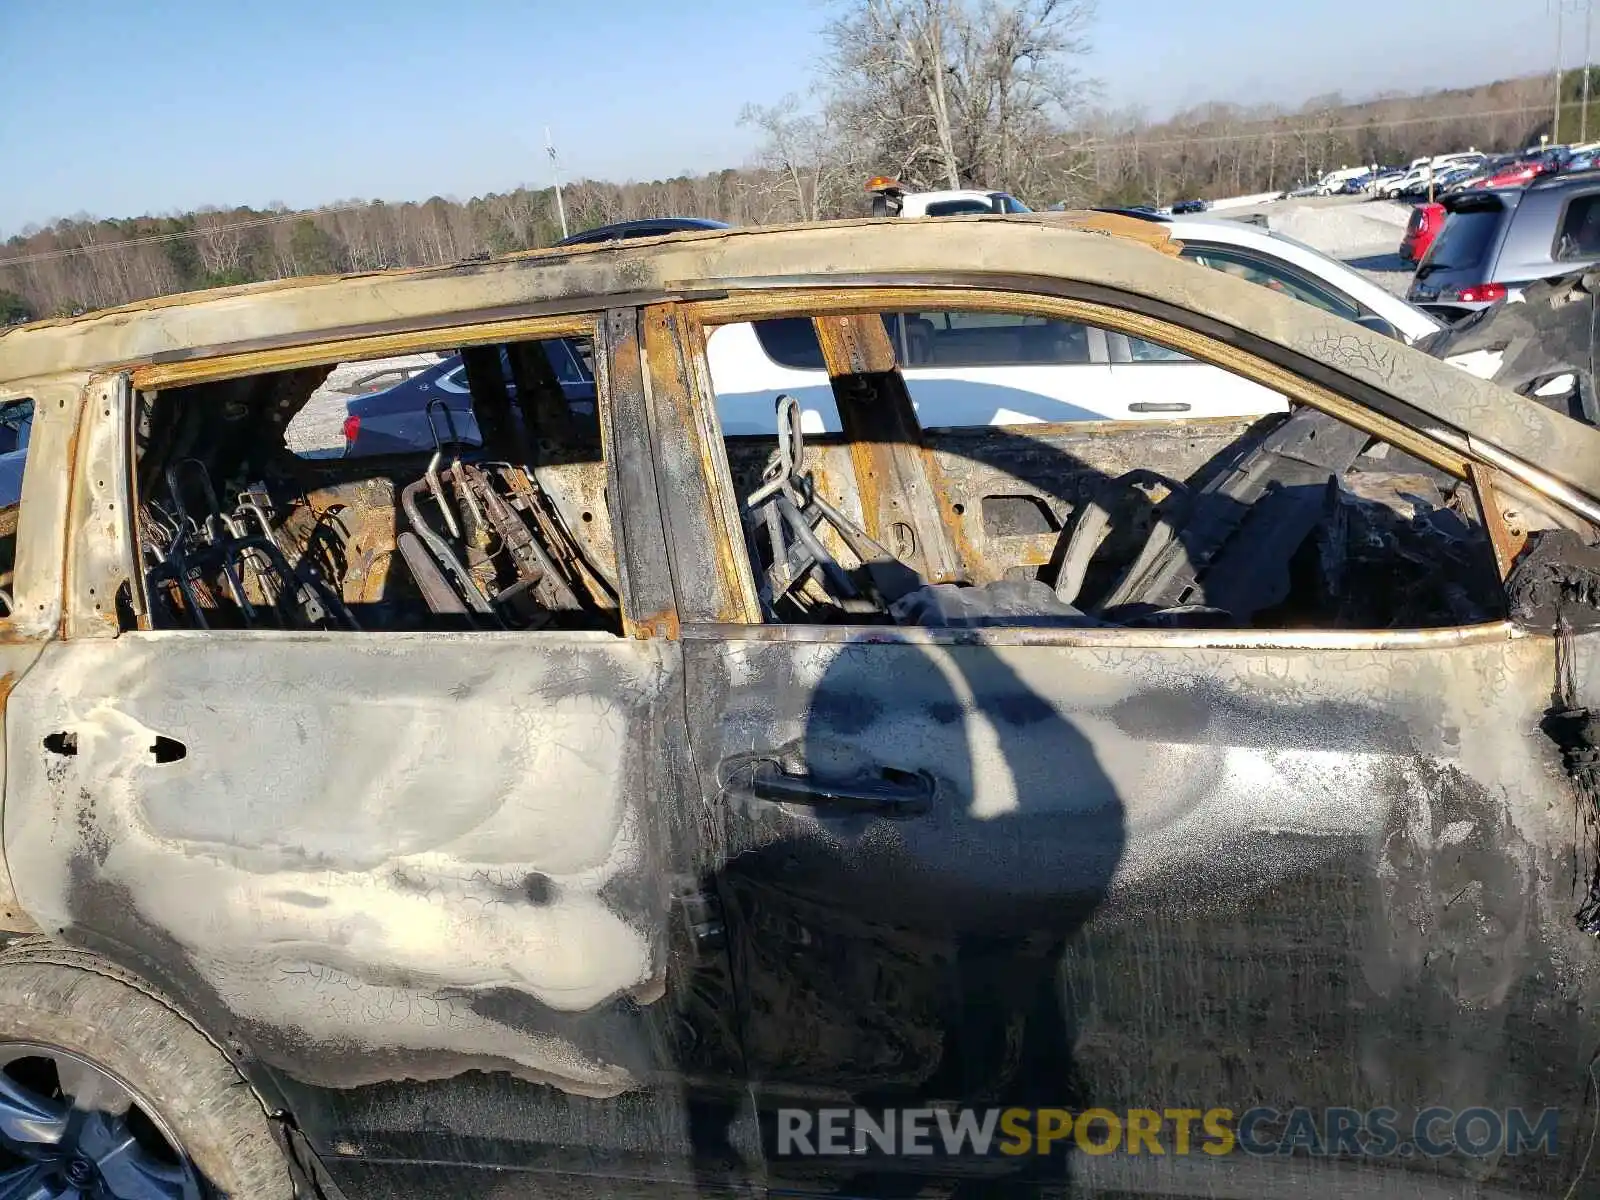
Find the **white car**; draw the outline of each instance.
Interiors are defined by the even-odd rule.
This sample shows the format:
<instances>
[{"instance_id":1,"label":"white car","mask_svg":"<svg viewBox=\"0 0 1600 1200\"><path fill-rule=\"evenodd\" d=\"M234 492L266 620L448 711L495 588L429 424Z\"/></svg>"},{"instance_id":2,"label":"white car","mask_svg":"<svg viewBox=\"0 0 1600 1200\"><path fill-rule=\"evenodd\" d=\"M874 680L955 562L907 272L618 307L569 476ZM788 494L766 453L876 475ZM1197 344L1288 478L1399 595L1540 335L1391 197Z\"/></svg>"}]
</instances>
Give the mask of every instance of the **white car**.
<instances>
[{"instance_id":1,"label":"white car","mask_svg":"<svg viewBox=\"0 0 1600 1200\"><path fill-rule=\"evenodd\" d=\"M920 422L926 427L1096 420L1165 420L1183 418L1250 416L1286 410L1285 398L1270 389L1157 344L1093 326L999 313L916 312L883 314ZM1444 328L1439 321L1315 249L1245 222L1208 217L1149 217L1184 244L1183 257L1246 278L1410 342ZM837 432L840 425L821 351L809 320L772 320L717 327L708 337L708 359L725 434L770 434L776 397L785 391L800 401L806 432Z\"/></svg>"},{"instance_id":2,"label":"white car","mask_svg":"<svg viewBox=\"0 0 1600 1200\"><path fill-rule=\"evenodd\" d=\"M1464 152L1415 160L1404 174L1391 179L1382 179L1374 184L1373 192L1380 197L1394 197L1414 187L1427 184L1431 176L1436 184L1442 184L1442 178L1447 172L1479 167L1488 158L1480 152Z\"/></svg>"},{"instance_id":3,"label":"white car","mask_svg":"<svg viewBox=\"0 0 1600 1200\"><path fill-rule=\"evenodd\" d=\"M868 182L867 190L873 197L873 215L915 218L966 215L1000 215L1033 211L1007 192L976 189L957 189L915 192L906 192L896 180L886 177L876 177Z\"/></svg>"},{"instance_id":4,"label":"white car","mask_svg":"<svg viewBox=\"0 0 1600 1200\"><path fill-rule=\"evenodd\" d=\"M1355 167L1347 167L1328 172L1317 183L1318 194L1329 195L1337 193L1342 185L1350 180L1362 178L1372 173L1372 168L1368 166L1359 166Z\"/></svg>"},{"instance_id":5,"label":"white car","mask_svg":"<svg viewBox=\"0 0 1600 1200\"><path fill-rule=\"evenodd\" d=\"M882 314L921 425L931 427L1112 420L1137 421L1253 416L1287 410L1285 398L1268 388L1158 344L1087 324L996 312L917 311ZM1210 268L1234 273L1410 343L1443 329L1440 321L1309 246L1240 220L1142 214L1183 244L1182 256ZM841 431L833 392L813 326L807 319L772 319L714 327L707 337L708 364L724 434L771 434L778 395L788 392L799 402L806 433ZM367 404L359 429L381 432L418 450L432 445L418 399L398 404L386 393L358 403ZM575 405L594 384L581 363L560 376L563 390ZM460 381L460 405L449 404L465 441L476 442L470 395ZM1481 355L1455 364L1486 378L1497 365ZM444 365L461 373L458 359ZM348 416L345 437L354 444Z\"/></svg>"}]
</instances>

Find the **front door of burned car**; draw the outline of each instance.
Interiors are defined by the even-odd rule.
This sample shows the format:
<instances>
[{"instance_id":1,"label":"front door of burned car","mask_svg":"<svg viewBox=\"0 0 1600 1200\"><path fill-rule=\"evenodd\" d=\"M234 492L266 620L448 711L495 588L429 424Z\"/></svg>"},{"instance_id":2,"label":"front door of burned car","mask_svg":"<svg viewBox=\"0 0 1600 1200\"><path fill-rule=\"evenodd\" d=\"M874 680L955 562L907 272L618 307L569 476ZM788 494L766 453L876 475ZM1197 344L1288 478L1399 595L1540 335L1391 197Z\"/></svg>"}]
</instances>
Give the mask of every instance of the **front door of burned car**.
<instances>
[{"instance_id":1,"label":"front door of burned car","mask_svg":"<svg viewBox=\"0 0 1600 1200\"><path fill-rule=\"evenodd\" d=\"M724 953L694 888L697 826L685 804L683 691L659 512L649 474L635 314L630 310L527 329L508 355L467 353L476 397L522 398L530 460L503 444L477 456L296 457L282 453L282 426L331 368L327 356L273 376L176 384L139 398L137 445L110 446L91 474L115 485L134 462L144 544L142 629L86 624L24 680L4 828L22 906L37 921L135 971L198 1015L285 1120L297 1125L346 1195L699 1194L758 1180L759 1157L739 1153L737 1098L742 1086ZM494 365L542 358L540 337L592 338L601 367L601 416L555 428L560 386L488 378ZM541 573L523 587L494 575L501 550L543 554ZM473 547L474 512L494 518L496 534L453 584L444 569ZM95 609L115 590L75 569L73 595ZM519 424L480 411L486 441ZM468 604L469 575L499 583ZM161 526L180 504L188 525Z\"/></svg>"},{"instance_id":2,"label":"front door of burned car","mask_svg":"<svg viewBox=\"0 0 1600 1200\"><path fill-rule=\"evenodd\" d=\"M1582 1156L1589 1036L1557 1015L1600 998L1591 945L1572 924L1573 805L1540 729L1554 670L1549 640L1514 636L1470 488L1307 407L1255 423L930 432L891 419L904 393L865 321L817 318L846 432L841 438L726 439L699 527L718 535L742 511L759 622L730 623L713 547L670 504L692 738L708 810L726 844L714 871L740 991L745 1046L773 1187L887 1197L930 1186L975 1195L1032 1195L1048 1184L1124 1194L1341 1194L1353 1169L1407 1170L1407 1195L1456 1196L1470 1177L1532 1194L1560 1193ZM1185 581L1157 554L1133 589L1125 571L1164 522L1178 546L1221 569ZM1188 541L1195 520L1271 494L1243 540ZM1080 565L1072 530L1102 511L1101 553ZM1302 540L1279 536L1298 499L1319 507ZM686 439L657 432L658 456L694 458L697 416ZM734 298L701 306L706 321L748 319ZM774 522L786 528L781 556L763 540ZM710 411L705 372L685 366Z\"/></svg>"}]
</instances>

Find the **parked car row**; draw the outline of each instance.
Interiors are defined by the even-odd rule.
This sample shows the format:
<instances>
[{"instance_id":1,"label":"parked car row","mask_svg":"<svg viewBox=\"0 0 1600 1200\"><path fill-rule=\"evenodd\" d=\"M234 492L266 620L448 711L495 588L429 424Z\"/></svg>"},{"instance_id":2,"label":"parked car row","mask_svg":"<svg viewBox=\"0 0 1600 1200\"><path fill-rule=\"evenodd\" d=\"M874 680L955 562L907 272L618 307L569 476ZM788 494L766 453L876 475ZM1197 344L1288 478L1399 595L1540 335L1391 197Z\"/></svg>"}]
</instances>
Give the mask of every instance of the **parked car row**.
<instances>
[{"instance_id":1,"label":"parked car row","mask_svg":"<svg viewBox=\"0 0 1600 1200\"><path fill-rule=\"evenodd\" d=\"M920 310L882 314L920 422L930 428L1095 420L1144 421L1260 415L1285 410L1284 397L1255 383L1152 342L1082 324ZM1307 245L1246 222L1126 209L1116 211L1158 224L1183 245L1182 257L1303 300L1317 308L1410 343L1440 331L1444 323ZM796 397L807 433L837 433L841 428L820 349L809 322L775 319L719 326L708 337L707 356L722 429L730 435L767 432L779 394ZM480 437L464 362L456 354L385 392L351 398L345 423L346 457L418 451L449 432L442 417L428 418L429 405L436 401L449 410L454 433L464 444L477 445ZM570 406L593 412L593 372L577 343L550 341L543 350ZM566 244L652 236L670 222L635 222L572 236ZM706 228L692 219L677 219L675 229Z\"/></svg>"}]
</instances>

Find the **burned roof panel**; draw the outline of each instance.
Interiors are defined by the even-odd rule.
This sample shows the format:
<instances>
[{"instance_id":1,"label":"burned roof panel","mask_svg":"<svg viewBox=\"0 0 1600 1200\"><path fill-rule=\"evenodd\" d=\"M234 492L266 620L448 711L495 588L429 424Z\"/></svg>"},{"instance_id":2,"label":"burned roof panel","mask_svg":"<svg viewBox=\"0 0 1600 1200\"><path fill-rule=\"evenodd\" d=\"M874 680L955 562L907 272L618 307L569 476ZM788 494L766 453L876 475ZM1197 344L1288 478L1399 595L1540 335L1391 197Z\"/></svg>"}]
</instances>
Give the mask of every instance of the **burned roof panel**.
<instances>
[{"instance_id":1,"label":"burned roof panel","mask_svg":"<svg viewBox=\"0 0 1600 1200\"><path fill-rule=\"evenodd\" d=\"M1600 433L1392 340L1245 281L1181 261L1163 231L1134 220L1102 214L1036 214L1030 216L836 222L762 229L734 229L520 254L484 263L303 280L161 299L78 318L23 327L0 337L0 380L140 364L278 339L289 342L353 336L361 330L483 320L488 313L512 315L540 307L591 310L661 295L803 283L842 287L915 279L1038 287L1090 286L1194 313L1272 346L1312 359L1409 405L1430 419L1517 456L1591 496L1600 497Z\"/></svg>"}]
</instances>

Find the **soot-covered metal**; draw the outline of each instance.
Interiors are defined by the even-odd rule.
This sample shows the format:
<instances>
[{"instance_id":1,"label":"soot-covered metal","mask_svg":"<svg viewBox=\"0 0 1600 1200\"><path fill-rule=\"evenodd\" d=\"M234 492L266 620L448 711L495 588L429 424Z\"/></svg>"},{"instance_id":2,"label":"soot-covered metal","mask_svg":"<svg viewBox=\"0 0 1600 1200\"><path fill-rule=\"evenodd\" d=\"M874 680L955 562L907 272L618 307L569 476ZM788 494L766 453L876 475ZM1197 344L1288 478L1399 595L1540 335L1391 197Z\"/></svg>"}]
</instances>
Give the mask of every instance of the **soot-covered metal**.
<instances>
[{"instance_id":1,"label":"soot-covered metal","mask_svg":"<svg viewBox=\"0 0 1600 1200\"><path fill-rule=\"evenodd\" d=\"M318 1163L347 1194L1036 1195L1042 1190L1178 1195L1462 1194L1559 1195L1592 1187L1594 1007L1600 1003L1590 873L1600 649L1589 507L1600 493L1600 432L1265 290L1183 263L1142 223L1092 218L735 232L196 300L0 336L0 380L127 366L148 386L78 376L38 435L55 471L31 470L20 530L19 620L6 654L4 857L19 913L48 940L170 999ZM1114 319L1291 394L1291 412L1256 420L921 430L871 303L847 291L890 282L901 306L1004 300L1055 319ZM1394 1157L1362 1167L1318 1156L1092 1155L790 1155L778 1137L787 1110L1244 1109L1558 1111L1552 1153ZM477 458L290 463L280 433L330 355L297 344L468 325L474 312L521 329L466 331L487 445ZM719 437L701 322L817 314L846 432L806 442L779 409L772 439ZM595 411L559 438L540 422L574 417L558 390L515 367L540 338L593 337ZM235 507L164 517L177 461L197 461L224 497L248 495L282 564L227 526ZM194 567L159 562L179 535L195 545Z\"/></svg>"}]
</instances>

